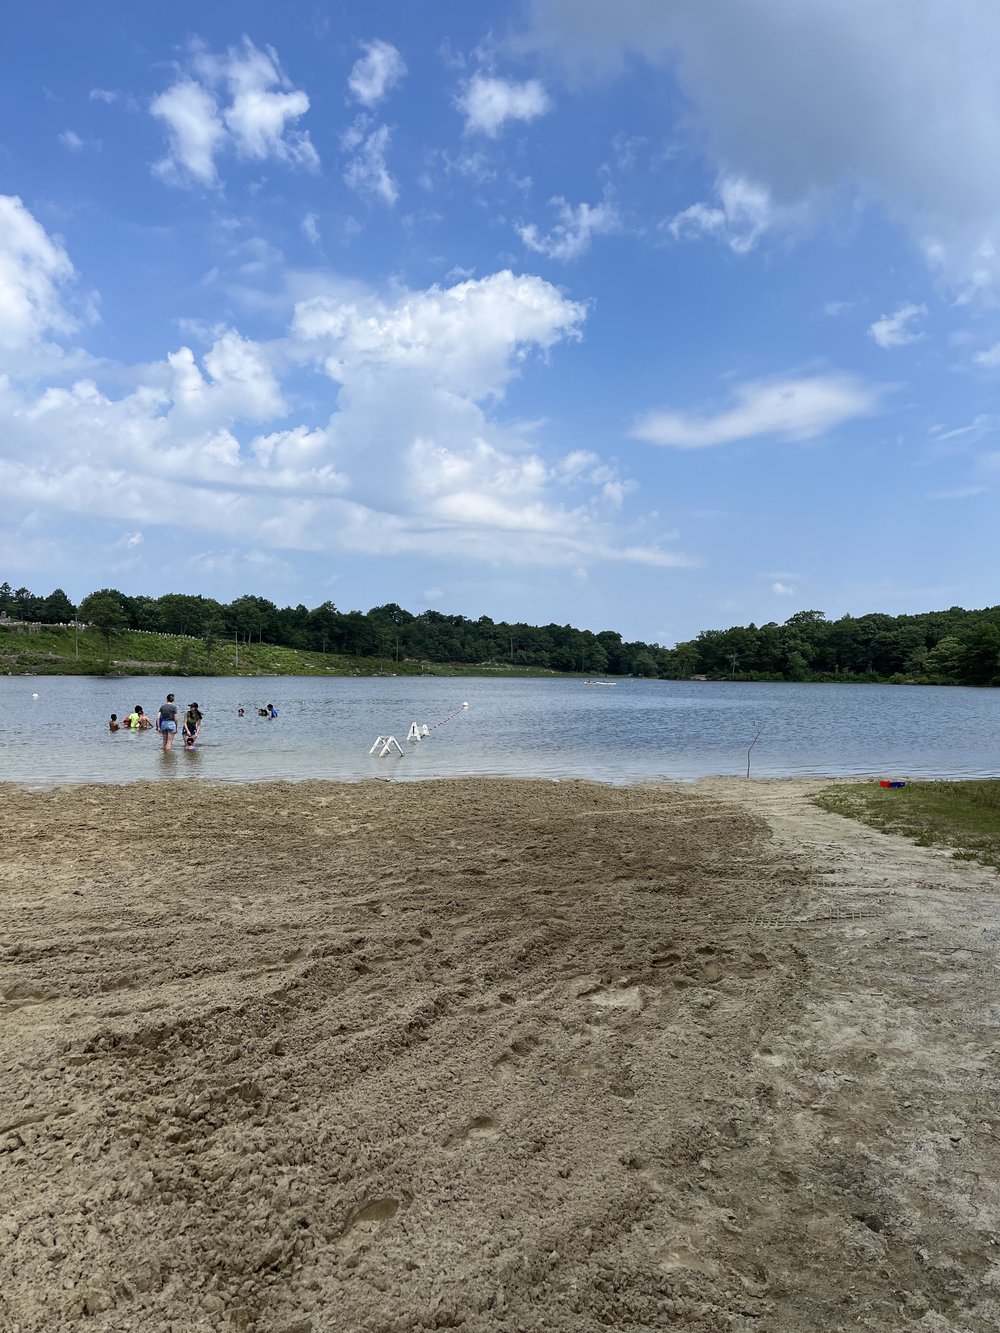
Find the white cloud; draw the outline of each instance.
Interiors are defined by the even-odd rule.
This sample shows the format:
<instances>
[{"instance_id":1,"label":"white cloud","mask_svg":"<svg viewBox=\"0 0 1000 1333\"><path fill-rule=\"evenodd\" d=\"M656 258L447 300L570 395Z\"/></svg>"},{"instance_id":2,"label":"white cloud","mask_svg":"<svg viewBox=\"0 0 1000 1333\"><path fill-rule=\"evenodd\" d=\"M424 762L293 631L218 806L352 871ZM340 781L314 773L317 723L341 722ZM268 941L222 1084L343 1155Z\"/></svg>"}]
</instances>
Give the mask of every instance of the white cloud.
<instances>
[{"instance_id":1,"label":"white cloud","mask_svg":"<svg viewBox=\"0 0 1000 1333\"><path fill-rule=\"evenodd\" d=\"M116 91L96 87L90 90L89 96L90 100L94 100L101 101L107 104L112 104L120 99L120 94Z\"/></svg>"},{"instance_id":2,"label":"white cloud","mask_svg":"<svg viewBox=\"0 0 1000 1333\"><path fill-rule=\"evenodd\" d=\"M167 126L168 153L154 165L154 171L171 184L184 184L190 178L203 185L215 184L216 178L215 156L226 138L215 97L194 80L183 79L152 100L150 108L152 114Z\"/></svg>"},{"instance_id":3,"label":"white cloud","mask_svg":"<svg viewBox=\"0 0 1000 1333\"><path fill-rule=\"evenodd\" d=\"M734 0L658 2L649 0L530 0L530 26L521 45L556 55L575 79L620 75L634 57L676 76L690 107L689 122L717 169L760 183L780 205L796 205L821 193L831 199L857 196L909 231L931 264L957 284L974 291L1000 279L1000 175L994 170L1000 102L994 55L1000 41L1000 10L992 0L969 0L958 8L926 0L809 0Z\"/></svg>"},{"instance_id":4,"label":"white cloud","mask_svg":"<svg viewBox=\"0 0 1000 1333\"><path fill-rule=\"evenodd\" d=\"M401 81L408 70L397 48L388 42L377 39L363 44L365 53L353 66L348 79L348 85L353 95L363 106L370 108L381 102L388 92Z\"/></svg>"},{"instance_id":5,"label":"white cloud","mask_svg":"<svg viewBox=\"0 0 1000 1333\"><path fill-rule=\"evenodd\" d=\"M989 488L981 485L970 485L932 493L930 498L945 501L972 498L988 493Z\"/></svg>"},{"instance_id":6,"label":"white cloud","mask_svg":"<svg viewBox=\"0 0 1000 1333\"><path fill-rule=\"evenodd\" d=\"M502 272L474 281L380 296L362 284L313 274L315 294L302 296L289 335L264 346L230 329L217 332L203 358L183 346L156 363L114 368L113 383L132 378L132 389L111 391L93 378L41 388L0 379L0 487L12 522L22 512L70 512L122 524L137 533L165 525L209 533L215 550L252 541L259 550L387 554L578 568L600 562L630 562L662 567L692 563L655 535L636 536L616 511L633 484L589 450L544 450L539 423L506 423L495 410L513 376L580 333L586 310L540 278ZM337 404L327 421L291 420L278 370L302 377L317 372L338 385L319 396Z\"/></svg>"},{"instance_id":7,"label":"white cloud","mask_svg":"<svg viewBox=\"0 0 1000 1333\"><path fill-rule=\"evenodd\" d=\"M85 146L85 142L83 138L73 130L68 130L59 134L58 141L65 147L71 151L77 152L82 150Z\"/></svg>"},{"instance_id":8,"label":"white cloud","mask_svg":"<svg viewBox=\"0 0 1000 1333\"><path fill-rule=\"evenodd\" d=\"M545 351L561 340L578 336L586 308L563 297L553 286L539 278L503 271L482 279L405 294L390 304L369 297L362 301L321 296L298 303L293 331L304 341L325 348L325 366L334 379L344 370L370 364L402 371L421 371L430 381L475 399L498 395L534 346Z\"/></svg>"},{"instance_id":9,"label":"white cloud","mask_svg":"<svg viewBox=\"0 0 1000 1333\"><path fill-rule=\"evenodd\" d=\"M985 368L992 369L1000 366L1000 342L994 344L989 348L974 355L973 360L976 364Z\"/></svg>"},{"instance_id":10,"label":"white cloud","mask_svg":"<svg viewBox=\"0 0 1000 1333\"><path fill-rule=\"evenodd\" d=\"M551 101L540 80L534 79L519 83L477 73L468 83L456 100L459 108L466 117L465 131L482 133L496 139L509 121L530 121L551 110Z\"/></svg>"},{"instance_id":11,"label":"white cloud","mask_svg":"<svg viewBox=\"0 0 1000 1333\"><path fill-rule=\"evenodd\" d=\"M167 183L214 185L217 180L216 156L226 147L232 148L241 159L262 161L273 158L293 166L315 169L320 161L307 133L294 127L311 105L305 92L292 88L272 48L261 50L246 38L221 57L201 50L194 55L191 74L183 76L150 104L151 113L166 124L169 151L153 168Z\"/></svg>"},{"instance_id":12,"label":"white cloud","mask_svg":"<svg viewBox=\"0 0 1000 1333\"><path fill-rule=\"evenodd\" d=\"M849 421L877 412L881 396L879 390L845 374L827 374L747 382L736 389L734 405L710 415L665 410L646 413L637 423L631 435L654 444L693 449L765 436L794 441L813 439Z\"/></svg>"},{"instance_id":13,"label":"white cloud","mask_svg":"<svg viewBox=\"0 0 1000 1333\"><path fill-rule=\"evenodd\" d=\"M386 155L391 134L389 126L383 125L368 134L354 127L344 137L344 144L355 152L344 173L345 184L360 195L374 199L391 208L398 199L398 187L387 166Z\"/></svg>"},{"instance_id":14,"label":"white cloud","mask_svg":"<svg viewBox=\"0 0 1000 1333\"><path fill-rule=\"evenodd\" d=\"M308 241L315 247L319 247L321 240L318 225L318 219L316 214L312 212L308 212L304 217L301 224L302 230Z\"/></svg>"},{"instance_id":15,"label":"white cloud","mask_svg":"<svg viewBox=\"0 0 1000 1333\"><path fill-rule=\"evenodd\" d=\"M768 190L741 177L724 175L717 181L717 204L696 203L677 213L666 225L675 240L711 236L721 241L737 254L749 253L768 231L792 225L800 216L800 211L780 208L775 205Z\"/></svg>"},{"instance_id":16,"label":"white cloud","mask_svg":"<svg viewBox=\"0 0 1000 1333\"><path fill-rule=\"evenodd\" d=\"M935 442L946 441L961 437L969 437L980 438L984 435L993 431L997 423L997 418L991 414L980 413L969 423L963 426L951 428L946 431L942 425L931 426L931 433L935 438Z\"/></svg>"},{"instance_id":17,"label":"white cloud","mask_svg":"<svg viewBox=\"0 0 1000 1333\"><path fill-rule=\"evenodd\" d=\"M776 580L771 585L771 591L778 596L791 596L795 595L796 589L791 586Z\"/></svg>"},{"instance_id":18,"label":"white cloud","mask_svg":"<svg viewBox=\"0 0 1000 1333\"><path fill-rule=\"evenodd\" d=\"M71 333L78 325L63 305L63 298L74 275L73 265L61 244L49 236L17 196L0 196L0 346L8 350L34 342L48 332Z\"/></svg>"},{"instance_id":19,"label":"white cloud","mask_svg":"<svg viewBox=\"0 0 1000 1333\"><path fill-rule=\"evenodd\" d=\"M123 544L128 547L133 548L143 544L144 538L142 531L137 530L126 534L123 539Z\"/></svg>"},{"instance_id":20,"label":"white cloud","mask_svg":"<svg viewBox=\"0 0 1000 1333\"><path fill-rule=\"evenodd\" d=\"M884 315L870 325L868 332L877 345L884 349L908 345L922 340L924 333L914 327L914 323L926 315L927 309L925 305L909 303L901 306L891 315Z\"/></svg>"},{"instance_id":21,"label":"white cloud","mask_svg":"<svg viewBox=\"0 0 1000 1333\"><path fill-rule=\"evenodd\" d=\"M606 234L619 228L620 220L616 210L608 201L592 206L584 202L574 207L562 198L558 197L550 201L558 212L559 219L548 234L540 234L536 225L519 226L517 230L523 242L529 249L555 260L568 261L578 258L588 250L593 236Z\"/></svg>"}]
</instances>

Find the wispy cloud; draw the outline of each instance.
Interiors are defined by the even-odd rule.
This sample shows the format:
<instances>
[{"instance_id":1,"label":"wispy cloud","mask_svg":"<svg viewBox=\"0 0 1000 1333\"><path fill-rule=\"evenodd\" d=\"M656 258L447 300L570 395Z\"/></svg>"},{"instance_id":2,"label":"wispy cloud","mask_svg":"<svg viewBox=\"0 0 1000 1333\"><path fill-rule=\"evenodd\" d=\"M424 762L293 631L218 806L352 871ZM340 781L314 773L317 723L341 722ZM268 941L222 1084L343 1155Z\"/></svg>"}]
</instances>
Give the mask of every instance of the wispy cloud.
<instances>
[{"instance_id":1,"label":"wispy cloud","mask_svg":"<svg viewBox=\"0 0 1000 1333\"><path fill-rule=\"evenodd\" d=\"M522 225L517 228L520 238L530 250L555 260L570 261L578 258L589 249L593 237L618 230L621 224L617 210L607 200L595 206L584 202L574 206L558 196L549 202L557 209L558 220L547 234L541 234L536 224Z\"/></svg>"},{"instance_id":2,"label":"wispy cloud","mask_svg":"<svg viewBox=\"0 0 1000 1333\"><path fill-rule=\"evenodd\" d=\"M666 229L676 241L708 236L721 241L737 254L746 254L753 250L764 235L781 227L787 227L801 218L802 210L779 207L774 203L768 190L740 176L723 175L716 184L717 202L713 204L698 202L675 214L666 224Z\"/></svg>"},{"instance_id":3,"label":"wispy cloud","mask_svg":"<svg viewBox=\"0 0 1000 1333\"><path fill-rule=\"evenodd\" d=\"M344 146L353 154L344 173L345 184L360 195L377 201L391 208L398 199L398 187L388 168L386 157L392 133L386 124L368 131L368 118L362 116L343 138Z\"/></svg>"},{"instance_id":4,"label":"wispy cloud","mask_svg":"<svg viewBox=\"0 0 1000 1333\"><path fill-rule=\"evenodd\" d=\"M760 437L799 441L815 438L845 423L877 412L883 391L845 373L752 381L737 387L732 405L716 412L703 415L688 411L661 410L648 412L639 419L632 432L633 437L659 445L695 449Z\"/></svg>"},{"instance_id":5,"label":"wispy cloud","mask_svg":"<svg viewBox=\"0 0 1000 1333\"><path fill-rule=\"evenodd\" d=\"M879 347L886 349L913 344L923 339L925 334L914 325L928 313L925 304L908 303L900 306L892 315L883 315L869 326L869 334Z\"/></svg>"},{"instance_id":6,"label":"wispy cloud","mask_svg":"<svg viewBox=\"0 0 1000 1333\"><path fill-rule=\"evenodd\" d=\"M363 44L365 53L353 66L348 79L348 86L353 96L366 108L373 107L383 100L389 91L401 81L407 72L407 67L397 48L390 43L377 39Z\"/></svg>"}]
</instances>

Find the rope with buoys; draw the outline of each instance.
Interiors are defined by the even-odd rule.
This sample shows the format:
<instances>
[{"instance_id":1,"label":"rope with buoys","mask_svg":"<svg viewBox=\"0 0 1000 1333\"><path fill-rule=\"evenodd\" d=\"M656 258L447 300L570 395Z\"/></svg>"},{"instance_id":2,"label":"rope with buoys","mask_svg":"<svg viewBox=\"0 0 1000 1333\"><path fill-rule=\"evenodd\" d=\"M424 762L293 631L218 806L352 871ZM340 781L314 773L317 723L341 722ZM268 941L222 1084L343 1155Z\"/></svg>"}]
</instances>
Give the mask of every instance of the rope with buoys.
<instances>
[{"instance_id":1,"label":"rope with buoys","mask_svg":"<svg viewBox=\"0 0 1000 1333\"><path fill-rule=\"evenodd\" d=\"M432 731L446 724L465 710L469 708L469 702L463 702L458 709L437 723L432 725L427 728L428 731Z\"/></svg>"},{"instance_id":2,"label":"rope with buoys","mask_svg":"<svg viewBox=\"0 0 1000 1333\"><path fill-rule=\"evenodd\" d=\"M431 726L423 725L413 722L410 727L407 737L408 741L417 742L456 717L469 708L468 702L463 702L459 708L437 723ZM379 734L369 751L370 755L379 750L378 758L385 758L394 751L403 758L402 748L394 736Z\"/></svg>"}]
</instances>

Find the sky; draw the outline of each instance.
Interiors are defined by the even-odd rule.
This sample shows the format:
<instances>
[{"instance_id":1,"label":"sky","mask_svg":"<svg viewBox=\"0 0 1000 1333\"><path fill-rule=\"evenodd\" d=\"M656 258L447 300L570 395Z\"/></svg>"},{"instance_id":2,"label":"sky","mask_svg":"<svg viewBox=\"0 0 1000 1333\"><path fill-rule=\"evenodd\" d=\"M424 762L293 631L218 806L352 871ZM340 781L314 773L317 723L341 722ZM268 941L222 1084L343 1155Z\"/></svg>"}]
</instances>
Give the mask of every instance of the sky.
<instances>
[{"instance_id":1,"label":"sky","mask_svg":"<svg viewBox=\"0 0 1000 1333\"><path fill-rule=\"evenodd\" d=\"M154 595L176 591L363 610L386 602L478 618L572 625L668 645L713 627L784 620L801 608L838 616L997 604L1000 383L1000 10L992 0L594 0L300 2L137 5L119 0L5 6L0 41L8 57L0 103L0 577L43 594L60 585L75 599L100 586Z\"/></svg>"}]
</instances>

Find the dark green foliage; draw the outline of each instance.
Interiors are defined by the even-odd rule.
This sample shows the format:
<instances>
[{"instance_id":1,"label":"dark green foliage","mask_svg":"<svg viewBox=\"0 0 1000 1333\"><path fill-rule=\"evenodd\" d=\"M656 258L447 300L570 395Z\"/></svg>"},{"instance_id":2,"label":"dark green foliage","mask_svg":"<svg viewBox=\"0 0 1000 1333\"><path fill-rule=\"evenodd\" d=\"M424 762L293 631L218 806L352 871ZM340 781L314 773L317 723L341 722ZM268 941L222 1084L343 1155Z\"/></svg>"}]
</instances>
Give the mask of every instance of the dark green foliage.
<instances>
[{"instance_id":1,"label":"dark green foliage","mask_svg":"<svg viewBox=\"0 0 1000 1333\"><path fill-rule=\"evenodd\" d=\"M815 681L890 681L897 683L985 685L1000 684L1000 607L968 611L954 606L951 610L893 617L879 613L828 621L820 611L799 611L781 625L775 623L701 632L696 639L665 651L666 669L661 665L659 675L679 678L702 675L720 679Z\"/></svg>"},{"instance_id":2,"label":"dark green foliage","mask_svg":"<svg viewBox=\"0 0 1000 1333\"><path fill-rule=\"evenodd\" d=\"M1000 685L1000 607L971 611L956 607L946 611L894 617L878 613L830 621L818 610L799 611L784 622L709 630L670 649L642 642L626 643L617 631L590 632L552 623L545 626L498 623L484 615L475 620L431 610L414 615L392 602L363 612L340 612L330 600L311 610L302 604L280 608L267 599L247 593L227 605L199 595L130 596L107 588L81 602L80 619L102 630L109 648L112 635L124 629L201 639L203 662L212 663L221 648L268 644L302 651L375 661L387 670L407 662L457 665L683 679L699 676L747 681L890 681L894 683ZM4 582L0 587L0 611L10 619L55 624L72 620L75 608L60 588L43 598Z\"/></svg>"}]
</instances>

